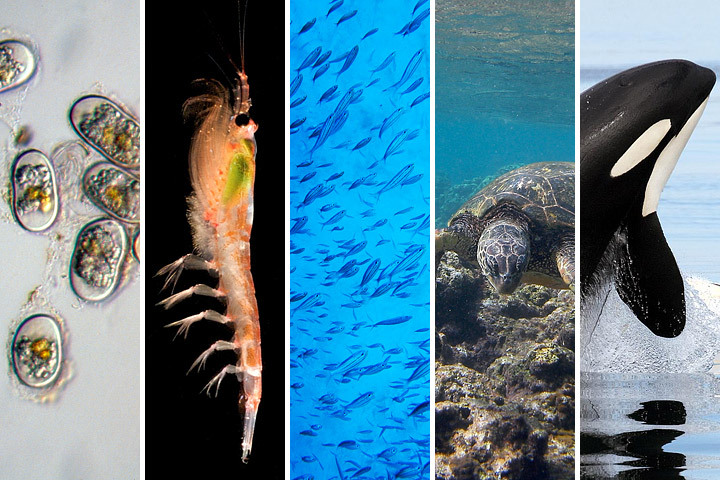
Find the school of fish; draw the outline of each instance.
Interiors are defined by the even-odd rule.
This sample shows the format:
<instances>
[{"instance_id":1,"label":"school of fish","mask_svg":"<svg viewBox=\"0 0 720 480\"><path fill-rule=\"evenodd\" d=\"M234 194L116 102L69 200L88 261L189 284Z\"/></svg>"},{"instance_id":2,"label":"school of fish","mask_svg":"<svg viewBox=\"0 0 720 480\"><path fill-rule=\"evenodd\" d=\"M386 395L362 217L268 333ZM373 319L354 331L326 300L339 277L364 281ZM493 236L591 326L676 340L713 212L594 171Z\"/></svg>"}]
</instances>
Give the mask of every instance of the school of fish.
<instances>
[{"instance_id":1,"label":"school of fish","mask_svg":"<svg viewBox=\"0 0 720 480\"><path fill-rule=\"evenodd\" d=\"M364 2L337 0L328 3L291 1L291 184L290 188L291 434L291 478L386 479L430 478L429 254L430 210L429 160L430 96L429 60L430 4L425 0L410 5L404 0Z\"/></svg>"}]
</instances>

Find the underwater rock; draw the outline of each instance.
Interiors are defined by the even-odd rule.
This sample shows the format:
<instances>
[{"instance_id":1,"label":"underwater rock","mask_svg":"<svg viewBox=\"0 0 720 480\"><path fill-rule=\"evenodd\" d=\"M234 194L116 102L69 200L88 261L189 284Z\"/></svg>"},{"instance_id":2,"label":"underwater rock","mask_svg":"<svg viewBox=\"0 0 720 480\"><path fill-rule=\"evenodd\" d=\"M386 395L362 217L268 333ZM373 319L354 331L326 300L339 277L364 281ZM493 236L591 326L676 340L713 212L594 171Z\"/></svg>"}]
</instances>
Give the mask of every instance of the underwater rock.
<instances>
[{"instance_id":1,"label":"underwater rock","mask_svg":"<svg viewBox=\"0 0 720 480\"><path fill-rule=\"evenodd\" d=\"M535 285L523 285L511 296L499 296L484 280L478 270L462 264L454 252L447 252L436 271L436 479L488 478L493 479L574 479L574 293L567 290L555 290Z\"/></svg>"},{"instance_id":2,"label":"underwater rock","mask_svg":"<svg viewBox=\"0 0 720 480\"><path fill-rule=\"evenodd\" d=\"M444 319L441 330L439 322L436 331L440 338L438 345L443 345L446 341L455 344L467 340L473 343L485 335L484 326L479 322L468 322L467 318L472 318L476 311L478 302L482 299L484 279L479 269L471 269L464 266L456 252L449 251L444 254L444 261L440 263L436 271L436 317ZM455 364L449 358L442 361ZM437 352L438 358L442 356L442 351ZM452 358L451 352L446 352Z\"/></svg>"},{"instance_id":3,"label":"underwater rock","mask_svg":"<svg viewBox=\"0 0 720 480\"><path fill-rule=\"evenodd\" d=\"M436 451L444 453L452 453L453 449L450 442L452 436L456 430L463 430L472 424L470 407L456 404L449 402L441 402L436 404L436 426L435 430L436 442Z\"/></svg>"},{"instance_id":4,"label":"underwater rock","mask_svg":"<svg viewBox=\"0 0 720 480\"><path fill-rule=\"evenodd\" d=\"M560 346L549 344L543 344L531 351L528 357L529 369L532 374L539 378L543 378L552 381L556 379L561 379L566 375L571 374L574 370L574 356L573 352L566 348Z\"/></svg>"}]
</instances>

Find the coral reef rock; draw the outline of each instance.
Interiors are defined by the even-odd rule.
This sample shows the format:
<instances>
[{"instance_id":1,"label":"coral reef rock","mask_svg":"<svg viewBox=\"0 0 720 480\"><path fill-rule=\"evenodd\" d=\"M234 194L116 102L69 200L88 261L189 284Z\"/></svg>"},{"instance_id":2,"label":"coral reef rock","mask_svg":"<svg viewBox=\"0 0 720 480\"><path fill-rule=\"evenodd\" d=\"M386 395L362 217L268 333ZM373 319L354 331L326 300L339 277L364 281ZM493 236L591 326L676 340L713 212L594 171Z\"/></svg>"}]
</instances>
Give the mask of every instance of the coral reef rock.
<instances>
[{"instance_id":1,"label":"coral reef rock","mask_svg":"<svg viewBox=\"0 0 720 480\"><path fill-rule=\"evenodd\" d=\"M454 252L446 252L436 270L436 479L574 479L574 292L567 290L555 290L535 285L522 285L513 295L499 296L484 279L478 268L463 264Z\"/></svg>"}]
</instances>

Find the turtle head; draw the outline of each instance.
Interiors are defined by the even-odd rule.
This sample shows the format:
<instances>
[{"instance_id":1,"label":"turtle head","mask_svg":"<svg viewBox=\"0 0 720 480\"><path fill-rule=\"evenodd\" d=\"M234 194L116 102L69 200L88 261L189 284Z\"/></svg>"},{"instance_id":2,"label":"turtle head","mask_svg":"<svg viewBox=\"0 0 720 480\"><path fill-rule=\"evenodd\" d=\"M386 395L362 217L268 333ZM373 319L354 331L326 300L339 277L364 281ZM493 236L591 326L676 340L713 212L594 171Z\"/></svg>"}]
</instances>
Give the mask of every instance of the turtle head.
<instances>
[{"instance_id":1,"label":"turtle head","mask_svg":"<svg viewBox=\"0 0 720 480\"><path fill-rule=\"evenodd\" d=\"M520 283L523 275L527 269L529 261L529 236L525 228L517 224L503 220L498 220L489 224L484 230L478 242L477 253L477 260L486 278L500 294L512 294Z\"/></svg>"}]
</instances>

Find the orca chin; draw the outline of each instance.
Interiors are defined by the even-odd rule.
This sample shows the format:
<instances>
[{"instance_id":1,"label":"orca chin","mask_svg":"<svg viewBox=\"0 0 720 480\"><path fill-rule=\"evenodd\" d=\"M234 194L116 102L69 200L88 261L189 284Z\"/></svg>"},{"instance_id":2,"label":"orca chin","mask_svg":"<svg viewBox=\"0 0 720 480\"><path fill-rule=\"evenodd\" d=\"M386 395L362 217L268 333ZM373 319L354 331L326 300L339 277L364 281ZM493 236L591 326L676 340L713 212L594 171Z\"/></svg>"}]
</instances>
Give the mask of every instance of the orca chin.
<instances>
[{"instance_id":1,"label":"orca chin","mask_svg":"<svg viewBox=\"0 0 720 480\"><path fill-rule=\"evenodd\" d=\"M583 298L591 292L593 279L601 275L602 266L610 263L602 256L610 251L616 257L612 259L614 283L620 296L643 324L660 337L677 337L685 326L685 302L683 281L677 264L664 236L656 211L661 193L705 107L715 82L715 75L711 70L683 60L667 60L640 66L624 71L601 82L582 93L580 102L581 290ZM608 244L619 239L619 246L609 249Z\"/></svg>"}]
</instances>

